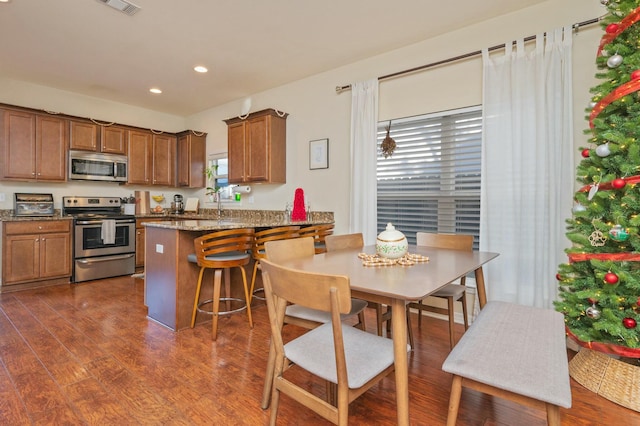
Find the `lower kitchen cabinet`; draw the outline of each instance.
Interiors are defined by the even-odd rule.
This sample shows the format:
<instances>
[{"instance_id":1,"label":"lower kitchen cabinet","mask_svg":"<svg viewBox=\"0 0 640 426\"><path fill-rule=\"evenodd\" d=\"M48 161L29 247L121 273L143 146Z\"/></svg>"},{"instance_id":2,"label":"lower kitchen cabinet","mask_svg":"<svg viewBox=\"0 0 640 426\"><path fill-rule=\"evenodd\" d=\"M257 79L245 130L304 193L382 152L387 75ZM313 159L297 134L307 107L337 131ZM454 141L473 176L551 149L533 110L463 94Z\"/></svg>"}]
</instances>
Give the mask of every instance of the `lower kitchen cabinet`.
<instances>
[{"instance_id":1,"label":"lower kitchen cabinet","mask_svg":"<svg viewBox=\"0 0 640 426\"><path fill-rule=\"evenodd\" d=\"M145 262L145 228L142 224L145 222L166 220L170 220L162 218L141 218L136 220L136 229L135 236L136 240L135 263L136 270L143 269Z\"/></svg>"},{"instance_id":2,"label":"lower kitchen cabinet","mask_svg":"<svg viewBox=\"0 0 640 426\"><path fill-rule=\"evenodd\" d=\"M57 221L34 221L4 222L3 244L2 248L3 266L3 292L13 290L12 286L23 284L33 284L33 286L68 282L71 275L72 252L71 239L71 221L65 220Z\"/></svg>"}]
</instances>

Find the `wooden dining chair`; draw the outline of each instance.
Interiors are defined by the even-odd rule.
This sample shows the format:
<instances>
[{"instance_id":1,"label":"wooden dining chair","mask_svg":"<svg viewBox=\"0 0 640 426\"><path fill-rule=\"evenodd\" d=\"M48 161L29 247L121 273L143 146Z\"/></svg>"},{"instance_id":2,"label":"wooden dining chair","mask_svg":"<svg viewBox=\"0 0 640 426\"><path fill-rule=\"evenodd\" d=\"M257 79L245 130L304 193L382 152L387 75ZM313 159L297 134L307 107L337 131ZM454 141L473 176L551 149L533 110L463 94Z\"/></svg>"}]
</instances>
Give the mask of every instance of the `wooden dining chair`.
<instances>
[{"instance_id":1,"label":"wooden dining chair","mask_svg":"<svg viewBox=\"0 0 640 426\"><path fill-rule=\"evenodd\" d=\"M276 425L280 394L285 394L335 424L347 426L349 404L394 370L394 353L392 340L371 334L342 323L341 316L351 311L351 292L348 276L310 273L287 268L263 259L263 277L273 344L276 355L274 377L272 388L270 425ZM285 344L282 335L287 306L291 303L313 309L328 312L332 320ZM301 369L334 385L337 394L328 396L335 404L330 403L288 378L287 371L292 368Z\"/></svg>"},{"instance_id":2,"label":"wooden dining chair","mask_svg":"<svg viewBox=\"0 0 640 426\"><path fill-rule=\"evenodd\" d=\"M252 249L252 257L254 261L250 290L250 296L251 298L255 297L260 299L264 298L255 295L255 293L263 292L263 288L255 289L255 284L258 270L260 264L260 260L266 257L265 248L265 243L269 241L275 241L284 239L297 238L300 227L298 226L283 226L263 230L255 232L254 243Z\"/></svg>"},{"instance_id":3,"label":"wooden dining chair","mask_svg":"<svg viewBox=\"0 0 640 426\"><path fill-rule=\"evenodd\" d=\"M326 252L325 242L326 236L333 234L334 224L320 224L300 228L299 235L301 237L314 237L314 243L316 255L317 254Z\"/></svg>"},{"instance_id":4,"label":"wooden dining chair","mask_svg":"<svg viewBox=\"0 0 640 426\"><path fill-rule=\"evenodd\" d=\"M462 308L465 331L468 329L468 316L467 311L465 277L460 277L460 284L449 283L431 295L432 297L442 298L447 300L447 308L442 308L425 304L421 301L408 304L406 309L417 309L419 314L418 317L418 326L421 327L422 317L422 311L428 311L444 315L448 315L450 344L451 349L455 346L455 333L454 328L455 324L454 307L454 302L458 301L462 303ZM417 232L416 235L417 246L422 246L446 249L468 251L472 251L474 238L472 235L458 234L439 234L433 233Z\"/></svg>"},{"instance_id":5,"label":"wooden dining chair","mask_svg":"<svg viewBox=\"0 0 640 426\"><path fill-rule=\"evenodd\" d=\"M200 268L193 308L191 322L191 329L195 326L197 312L213 315L212 334L213 341L217 339L217 329L219 316L241 311L246 309L250 327L253 328L249 294L244 266L250 262L250 251L253 244L254 232L252 228L217 231L206 234L195 239L194 244L195 253L189 254L187 258L189 262L196 263ZM240 269L243 281L245 300L231 297L230 286L230 269L236 267ZM206 269L214 269L213 292L212 300L199 301L202 286L203 276ZM225 298L220 298L223 270L225 274ZM220 301L225 301L229 304L226 310L220 311ZM230 309L233 301L243 303L241 307L234 309ZM211 311L202 309L204 305L212 304Z\"/></svg>"},{"instance_id":6,"label":"wooden dining chair","mask_svg":"<svg viewBox=\"0 0 640 426\"><path fill-rule=\"evenodd\" d=\"M306 257L315 255L314 239L310 237L272 241L265 243L265 253L268 260L277 263L298 258ZM291 304L286 307L284 323L298 326L307 329L313 329L331 320L330 315L326 312L295 304ZM262 409L268 408L270 401L275 361L275 351L270 346L263 392ZM367 302L359 299L353 299L351 311L341 316L343 321L358 316L358 321L354 326L366 331L364 310L367 306Z\"/></svg>"}]
</instances>

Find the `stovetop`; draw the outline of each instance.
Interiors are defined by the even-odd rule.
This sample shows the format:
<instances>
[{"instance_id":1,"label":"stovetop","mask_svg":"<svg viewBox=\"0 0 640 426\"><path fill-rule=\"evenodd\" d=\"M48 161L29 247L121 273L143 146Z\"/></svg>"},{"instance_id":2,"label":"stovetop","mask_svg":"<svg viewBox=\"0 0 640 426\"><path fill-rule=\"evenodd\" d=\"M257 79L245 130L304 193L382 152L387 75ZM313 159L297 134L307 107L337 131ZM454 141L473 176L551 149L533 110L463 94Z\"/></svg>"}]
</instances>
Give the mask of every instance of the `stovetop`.
<instances>
[{"instance_id":1,"label":"stovetop","mask_svg":"<svg viewBox=\"0 0 640 426\"><path fill-rule=\"evenodd\" d=\"M99 197L77 196L65 196L63 199L63 205L62 214L66 216L73 216L76 220L81 219L87 220L110 219L134 219L136 216L123 214L121 211L121 199L118 197Z\"/></svg>"}]
</instances>

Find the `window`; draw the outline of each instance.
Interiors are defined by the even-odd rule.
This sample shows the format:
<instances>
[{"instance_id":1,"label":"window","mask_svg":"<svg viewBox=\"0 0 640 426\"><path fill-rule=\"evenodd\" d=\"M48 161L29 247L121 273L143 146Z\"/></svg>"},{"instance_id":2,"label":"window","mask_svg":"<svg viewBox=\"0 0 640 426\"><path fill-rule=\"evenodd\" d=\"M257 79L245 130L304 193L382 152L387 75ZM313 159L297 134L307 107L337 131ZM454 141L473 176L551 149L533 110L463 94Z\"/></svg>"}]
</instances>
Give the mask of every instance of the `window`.
<instances>
[{"instance_id":1,"label":"window","mask_svg":"<svg viewBox=\"0 0 640 426\"><path fill-rule=\"evenodd\" d=\"M217 197L220 197L222 202L230 201L232 194L232 186L229 185L228 180L228 162L227 153L219 153L210 155L207 168L208 172L207 193L209 196L213 192L217 192L217 195L210 197L212 201L217 201Z\"/></svg>"},{"instance_id":2,"label":"window","mask_svg":"<svg viewBox=\"0 0 640 426\"><path fill-rule=\"evenodd\" d=\"M480 199L482 112L479 106L432 114L393 120L390 135L396 142L396 148L392 156L384 158L379 148L386 135L388 121L378 123L377 200L377 222L378 232L383 231L388 221L405 234L410 244L415 244L415 235L417 231L447 233L462 233L474 235L474 249L478 248L480 220Z\"/></svg>"}]
</instances>

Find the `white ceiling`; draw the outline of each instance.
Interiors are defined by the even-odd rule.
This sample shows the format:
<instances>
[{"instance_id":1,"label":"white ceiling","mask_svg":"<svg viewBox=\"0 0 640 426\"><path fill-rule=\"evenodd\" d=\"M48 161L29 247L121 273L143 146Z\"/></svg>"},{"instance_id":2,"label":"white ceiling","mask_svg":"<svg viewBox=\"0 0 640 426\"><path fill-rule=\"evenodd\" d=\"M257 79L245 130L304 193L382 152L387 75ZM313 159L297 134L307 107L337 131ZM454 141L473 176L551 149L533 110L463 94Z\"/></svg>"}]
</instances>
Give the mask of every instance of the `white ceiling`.
<instances>
[{"instance_id":1,"label":"white ceiling","mask_svg":"<svg viewBox=\"0 0 640 426\"><path fill-rule=\"evenodd\" d=\"M539 3L546 0L430 0L326 0L318 1L290 0L131 0L142 9L131 17L94 0L11 0L0 5L0 77L6 77L181 116L186 116L290 82L430 38L462 27ZM208 74L197 74L192 70L196 64L210 68ZM148 91L153 85L162 89L162 95L153 95Z\"/></svg>"}]
</instances>

